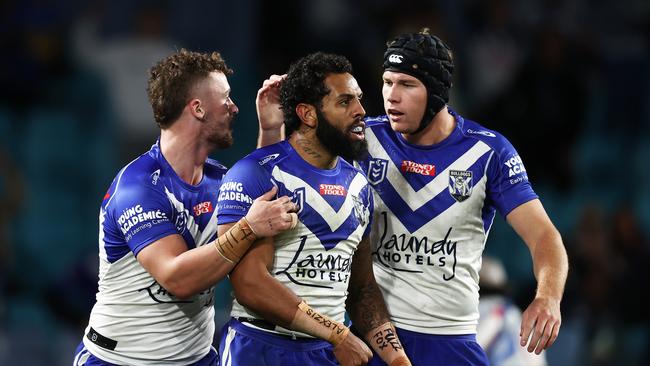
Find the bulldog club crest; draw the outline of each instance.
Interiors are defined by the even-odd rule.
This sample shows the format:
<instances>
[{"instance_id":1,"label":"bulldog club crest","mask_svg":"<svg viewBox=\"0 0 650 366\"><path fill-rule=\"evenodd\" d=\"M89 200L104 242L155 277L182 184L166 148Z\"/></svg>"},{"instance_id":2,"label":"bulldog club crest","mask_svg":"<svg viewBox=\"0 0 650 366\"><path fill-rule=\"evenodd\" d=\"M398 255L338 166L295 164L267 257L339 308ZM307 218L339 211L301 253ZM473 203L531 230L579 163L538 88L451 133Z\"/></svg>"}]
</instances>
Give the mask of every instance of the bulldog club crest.
<instances>
[{"instance_id":1,"label":"bulldog club crest","mask_svg":"<svg viewBox=\"0 0 650 366\"><path fill-rule=\"evenodd\" d=\"M372 185L376 185L382 182L385 178L387 170L388 164L388 160L378 158L370 159L368 170L367 179Z\"/></svg>"},{"instance_id":2,"label":"bulldog club crest","mask_svg":"<svg viewBox=\"0 0 650 366\"><path fill-rule=\"evenodd\" d=\"M473 174L471 171L449 170L449 191L451 195L456 201L461 202L465 200L471 196L473 186L472 181Z\"/></svg>"}]
</instances>

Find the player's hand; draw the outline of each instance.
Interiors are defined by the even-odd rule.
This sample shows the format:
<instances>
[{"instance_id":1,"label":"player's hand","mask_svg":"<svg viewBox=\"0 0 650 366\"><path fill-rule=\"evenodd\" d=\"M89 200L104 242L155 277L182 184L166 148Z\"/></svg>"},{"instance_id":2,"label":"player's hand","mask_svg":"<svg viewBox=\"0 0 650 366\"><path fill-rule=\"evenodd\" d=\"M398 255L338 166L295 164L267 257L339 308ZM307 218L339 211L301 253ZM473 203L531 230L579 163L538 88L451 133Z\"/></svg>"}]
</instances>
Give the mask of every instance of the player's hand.
<instances>
[{"instance_id":1,"label":"player's hand","mask_svg":"<svg viewBox=\"0 0 650 366\"><path fill-rule=\"evenodd\" d=\"M350 332L343 341L334 348L334 353L341 366L353 366L366 365L372 357L372 353L368 346L360 339Z\"/></svg>"},{"instance_id":2,"label":"player's hand","mask_svg":"<svg viewBox=\"0 0 650 366\"><path fill-rule=\"evenodd\" d=\"M533 301L523 313L520 334L520 346L525 347L528 343L527 351L539 354L545 349L549 348L555 341L558 335L561 324L560 301L556 299L540 297L536 297Z\"/></svg>"},{"instance_id":3,"label":"player's hand","mask_svg":"<svg viewBox=\"0 0 650 366\"><path fill-rule=\"evenodd\" d=\"M262 86L258 91L256 99L256 105L260 128L263 130L278 130L282 127L284 120L284 115L280 106L280 88L282 81L286 78L286 74L282 75L272 75L264 81Z\"/></svg>"},{"instance_id":4,"label":"player's hand","mask_svg":"<svg viewBox=\"0 0 650 366\"><path fill-rule=\"evenodd\" d=\"M296 212L298 207L288 196L283 196L271 201L277 192L277 186L273 188L256 199L254 201L246 215L246 219L250 227L257 237L267 237L276 235L281 232L295 227L298 220Z\"/></svg>"}]
</instances>

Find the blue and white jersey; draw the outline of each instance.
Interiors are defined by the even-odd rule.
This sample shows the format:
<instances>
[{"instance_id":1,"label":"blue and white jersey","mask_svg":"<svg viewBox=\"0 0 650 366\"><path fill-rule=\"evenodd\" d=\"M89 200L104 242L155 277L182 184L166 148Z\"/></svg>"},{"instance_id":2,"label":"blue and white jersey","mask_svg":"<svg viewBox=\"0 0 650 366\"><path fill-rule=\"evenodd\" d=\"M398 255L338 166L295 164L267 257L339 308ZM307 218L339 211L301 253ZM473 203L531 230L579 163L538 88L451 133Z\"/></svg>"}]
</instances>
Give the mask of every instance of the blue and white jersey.
<instances>
[{"instance_id":1,"label":"blue and white jersey","mask_svg":"<svg viewBox=\"0 0 650 366\"><path fill-rule=\"evenodd\" d=\"M505 297L498 295L487 295L481 297L479 305L480 319L477 331L477 340L484 350L489 360L490 365L501 366L547 366L545 351L539 354L530 353L519 344L522 314L519 308Z\"/></svg>"},{"instance_id":2,"label":"blue and white jersey","mask_svg":"<svg viewBox=\"0 0 650 366\"><path fill-rule=\"evenodd\" d=\"M247 213L253 200L277 185L279 196L290 196L299 206L299 223L295 229L286 231L274 237L275 253L271 275L318 311L339 322L344 322L345 304L353 254L361 241L369 233L373 202L371 189L364 175L343 159L339 158L336 166L330 170L319 169L304 161L288 142L284 141L257 150L236 163L225 176L220 191L218 202L218 219L220 224L236 222ZM235 317L260 317L240 305L235 299L231 315Z\"/></svg>"},{"instance_id":3,"label":"blue and white jersey","mask_svg":"<svg viewBox=\"0 0 650 366\"><path fill-rule=\"evenodd\" d=\"M505 217L512 209L537 197L530 185L521 159L511 144L502 136L450 111L458 123L451 135L441 142L430 146L418 146L410 144L399 134L392 130L386 116L366 119L366 137L369 147L370 156L359 164L375 191L375 215L371 235L375 276L382 291L392 318L397 327L417 332L433 334L464 334L475 333L478 319L478 274L481 264L481 256L496 211Z\"/></svg>"},{"instance_id":4,"label":"blue and white jersey","mask_svg":"<svg viewBox=\"0 0 650 366\"><path fill-rule=\"evenodd\" d=\"M130 163L119 172L105 196L101 205L99 219L99 289L84 338L85 347L94 355L106 361L117 364L160 365L186 365L197 361L209 353L214 331L213 288L208 288L189 299L180 300L166 290L141 266L136 257L143 248L161 238L175 234L181 235L190 249L206 244L215 238L217 227L215 212L218 188L227 168L209 158L205 163L202 181L194 186L181 180L163 156L157 143L147 152Z\"/></svg>"}]
</instances>

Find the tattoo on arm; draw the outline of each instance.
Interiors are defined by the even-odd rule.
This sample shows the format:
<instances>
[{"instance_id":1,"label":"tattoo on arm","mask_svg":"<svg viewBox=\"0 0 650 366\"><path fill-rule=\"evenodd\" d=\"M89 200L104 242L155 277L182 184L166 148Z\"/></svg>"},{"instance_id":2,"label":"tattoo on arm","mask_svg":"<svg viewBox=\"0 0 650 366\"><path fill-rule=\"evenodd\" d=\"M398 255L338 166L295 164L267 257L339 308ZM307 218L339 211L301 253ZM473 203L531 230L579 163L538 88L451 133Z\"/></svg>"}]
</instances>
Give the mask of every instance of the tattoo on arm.
<instances>
[{"instance_id":1,"label":"tattoo on arm","mask_svg":"<svg viewBox=\"0 0 650 366\"><path fill-rule=\"evenodd\" d=\"M367 334L371 330L389 321L388 313L381 293L376 283L373 281L364 286L353 291L348 295L348 303L350 307L350 312L354 326L363 334Z\"/></svg>"}]
</instances>

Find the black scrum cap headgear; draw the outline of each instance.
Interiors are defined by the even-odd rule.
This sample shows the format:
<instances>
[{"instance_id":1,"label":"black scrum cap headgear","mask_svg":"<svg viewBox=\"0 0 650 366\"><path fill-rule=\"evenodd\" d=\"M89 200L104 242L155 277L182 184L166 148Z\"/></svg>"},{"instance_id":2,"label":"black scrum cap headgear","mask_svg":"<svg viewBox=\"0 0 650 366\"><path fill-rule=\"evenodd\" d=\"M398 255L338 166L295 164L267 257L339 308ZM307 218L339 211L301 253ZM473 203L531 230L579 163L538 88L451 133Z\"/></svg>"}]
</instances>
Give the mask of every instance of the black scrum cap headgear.
<instances>
[{"instance_id":1,"label":"black scrum cap headgear","mask_svg":"<svg viewBox=\"0 0 650 366\"><path fill-rule=\"evenodd\" d=\"M384 71L393 71L408 74L420 80L426 86L428 98L424 116L416 133L424 129L438 112L448 103L454 65L451 50L444 42L437 37L428 33L426 28L418 33L406 33L398 36L387 44L387 49L384 55L383 67Z\"/></svg>"}]
</instances>

